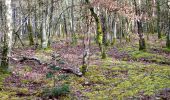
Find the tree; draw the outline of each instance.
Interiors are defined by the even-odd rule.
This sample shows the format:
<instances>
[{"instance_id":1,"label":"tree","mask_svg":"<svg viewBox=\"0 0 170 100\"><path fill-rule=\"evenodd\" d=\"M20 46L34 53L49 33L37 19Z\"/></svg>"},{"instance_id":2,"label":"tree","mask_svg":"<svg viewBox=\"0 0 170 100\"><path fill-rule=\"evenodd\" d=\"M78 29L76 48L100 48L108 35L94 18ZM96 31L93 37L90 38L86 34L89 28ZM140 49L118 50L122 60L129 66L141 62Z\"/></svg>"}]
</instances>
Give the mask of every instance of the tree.
<instances>
[{"instance_id":1,"label":"tree","mask_svg":"<svg viewBox=\"0 0 170 100\"><path fill-rule=\"evenodd\" d=\"M160 20L161 14L160 13L161 11L160 6L160 2L161 1L157 0L156 1L157 6L156 4L157 12L157 27L158 37L160 40L161 36L162 38L161 31L160 28L161 30L160 25Z\"/></svg>"},{"instance_id":2,"label":"tree","mask_svg":"<svg viewBox=\"0 0 170 100\"><path fill-rule=\"evenodd\" d=\"M95 12L94 13L94 9L91 5L89 1L90 0L85 0L88 5L89 5L89 9L91 13L91 14L95 20L96 25L97 29L97 35L96 39L100 49L102 56L103 59L107 58L106 57L105 48L103 44L103 36L104 34L102 29L102 25L99 18Z\"/></svg>"},{"instance_id":3,"label":"tree","mask_svg":"<svg viewBox=\"0 0 170 100\"><path fill-rule=\"evenodd\" d=\"M42 38L41 36L42 40L42 44L41 42L42 45L42 48L45 49L47 48L48 44L47 36L47 32L46 25L47 25L46 20L47 17L46 12L46 7L44 6L46 2L44 1L46 0L43 0L43 5L44 3L42 10L43 8L42 15L43 16L42 19L43 17L42 21L43 19L42 24Z\"/></svg>"},{"instance_id":4,"label":"tree","mask_svg":"<svg viewBox=\"0 0 170 100\"><path fill-rule=\"evenodd\" d=\"M12 42L13 25L12 17L12 13L11 0L5 0L6 12L5 16L6 18L6 23L5 27L6 25L5 30L7 31L4 31L4 41L2 54L1 67L5 69L8 69L9 63L9 57L11 56Z\"/></svg>"},{"instance_id":5,"label":"tree","mask_svg":"<svg viewBox=\"0 0 170 100\"><path fill-rule=\"evenodd\" d=\"M167 0L168 12L168 31L167 36L166 47L169 48L170 48L170 1L168 0Z\"/></svg>"},{"instance_id":6,"label":"tree","mask_svg":"<svg viewBox=\"0 0 170 100\"><path fill-rule=\"evenodd\" d=\"M140 5L137 5L137 1L135 0L134 0L135 10L136 17L137 27L138 29L137 30L139 37L139 50L145 50L146 48L146 46L144 36L142 32L143 32L142 29L142 18L141 5L141 0L138 0L139 4Z\"/></svg>"}]
</instances>

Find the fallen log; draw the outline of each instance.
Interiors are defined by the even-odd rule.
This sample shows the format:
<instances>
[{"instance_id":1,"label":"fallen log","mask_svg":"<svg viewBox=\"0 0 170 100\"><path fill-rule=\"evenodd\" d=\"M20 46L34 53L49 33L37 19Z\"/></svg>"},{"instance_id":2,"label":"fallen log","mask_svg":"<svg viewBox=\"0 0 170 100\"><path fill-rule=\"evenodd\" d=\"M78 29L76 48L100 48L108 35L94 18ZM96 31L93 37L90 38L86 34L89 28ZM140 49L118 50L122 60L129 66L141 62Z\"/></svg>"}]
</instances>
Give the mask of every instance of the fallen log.
<instances>
[{"instance_id":1,"label":"fallen log","mask_svg":"<svg viewBox=\"0 0 170 100\"><path fill-rule=\"evenodd\" d=\"M35 57L22 57L19 61L19 62L23 62L27 60L32 60L38 62L38 64L42 65L43 64L42 61Z\"/></svg>"},{"instance_id":2,"label":"fallen log","mask_svg":"<svg viewBox=\"0 0 170 100\"><path fill-rule=\"evenodd\" d=\"M13 58L14 61L15 59L15 61L23 63L25 61L29 60L38 62L38 64L43 65L51 66L51 64L46 62L42 62L41 60L36 57L22 57L21 59ZM71 67L66 68L60 67L62 69L59 69L67 73L71 73L76 75L77 76L81 77L82 75L82 73L79 68L75 67L71 68ZM54 64L53 64L52 66L58 66Z\"/></svg>"}]
</instances>

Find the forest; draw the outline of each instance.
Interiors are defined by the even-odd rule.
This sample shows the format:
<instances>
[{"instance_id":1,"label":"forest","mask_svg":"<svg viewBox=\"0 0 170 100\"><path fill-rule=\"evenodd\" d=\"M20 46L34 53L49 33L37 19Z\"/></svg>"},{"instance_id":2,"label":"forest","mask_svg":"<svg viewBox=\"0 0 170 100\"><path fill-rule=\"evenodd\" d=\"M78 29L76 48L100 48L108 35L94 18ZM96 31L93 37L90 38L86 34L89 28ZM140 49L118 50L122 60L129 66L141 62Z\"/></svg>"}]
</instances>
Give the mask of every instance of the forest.
<instances>
[{"instance_id":1,"label":"forest","mask_svg":"<svg viewBox=\"0 0 170 100\"><path fill-rule=\"evenodd\" d=\"M0 100L170 100L170 0L0 0Z\"/></svg>"}]
</instances>

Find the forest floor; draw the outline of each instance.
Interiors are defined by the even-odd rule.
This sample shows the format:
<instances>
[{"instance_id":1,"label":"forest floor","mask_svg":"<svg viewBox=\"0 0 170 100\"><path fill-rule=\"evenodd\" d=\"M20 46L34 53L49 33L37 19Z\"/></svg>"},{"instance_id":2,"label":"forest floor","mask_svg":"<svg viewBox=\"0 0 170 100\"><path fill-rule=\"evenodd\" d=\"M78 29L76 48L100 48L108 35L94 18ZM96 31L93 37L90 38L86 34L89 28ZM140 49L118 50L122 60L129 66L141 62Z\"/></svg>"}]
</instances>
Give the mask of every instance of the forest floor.
<instances>
[{"instance_id":1,"label":"forest floor","mask_svg":"<svg viewBox=\"0 0 170 100\"><path fill-rule=\"evenodd\" d=\"M32 100L36 99L40 100L42 99L46 100L47 99L46 95L50 95L48 88L54 87L54 80L51 73L53 73L56 78L55 83L55 87L65 86L65 87L56 92L59 96L64 91L65 95L62 95L56 98L62 100L127 100L170 100L170 50L165 48L165 43L164 39L160 40L153 36L147 42L147 51L139 51L137 39L127 43L123 40L121 44L119 40L114 46L109 46L107 50L107 59L101 59L99 50L98 46L93 43L90 48L90 60L88 71L85 76L80 77L70 73L56 69L54 72L54 66L50 66L45 63L53 64L60 67L67 68L72 68L76 70L81 67L82 61L83 47L81 43L76 46L67 45L64 41L53 42L51 49L41 50L35 50L34 47L17 48L13 50L10 69L11 73L0 73L0 100ZM28 60L21 62L14 61L20 58L23 56L30 57L35 57L41 60L45 64L40 64L36 61ZM58 57L53 58L54 53ZM67 85L69 86L69 90L67 90Z\"/></svg>"}]
</instances>

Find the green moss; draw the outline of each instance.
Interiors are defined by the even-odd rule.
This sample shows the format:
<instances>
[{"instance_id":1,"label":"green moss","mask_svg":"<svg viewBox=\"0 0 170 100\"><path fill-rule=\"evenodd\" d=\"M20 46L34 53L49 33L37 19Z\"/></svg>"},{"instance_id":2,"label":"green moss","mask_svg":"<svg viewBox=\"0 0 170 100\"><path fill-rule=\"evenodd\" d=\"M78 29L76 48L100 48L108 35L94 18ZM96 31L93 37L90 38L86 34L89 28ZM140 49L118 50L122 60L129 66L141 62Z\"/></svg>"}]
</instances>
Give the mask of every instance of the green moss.
<instances>
[{"instance_id":1,"label":"green moss","mask_svg":"<svg viewBox=\"0 0 170 100\"><path fill-rule=\"evenodd\" d=\"M99 33L101 34L97 34L97 42L98 44L102 44L103 38L103 34Z\"/></svg>"},{"instance_id":2,"label":"green moss","mask_svg":"<svg viewBox=\"0 0 170 100\"><path fill-rule=\"evenodd\" d=\"M48 53L52 53L53 51L51 47L48 47L44 49L40 48L36 50L36 53L43 52Z\"/></svg>"},{"instance_id":3,"label":"green moss","mask_svg":"<svg viewBox=\"0 0 170 100\"><path fill-rule=\"evenodd\" d=\"M131 56L136 59L145 58L151 58L157 55L146 52L140 51L135 51L131 53Z\"/></svg>"},{"instance_id":4,"label":"green moss","mask_svg":"<svg viewBox=\"0 0 170 100\"><path fill-rule=\"evenodd\" d=\"M0 92L0 99L3 100L8 100L9 98L9 94L4 92Z\"/></svg>"},{"instance_id":5,"label":"green moss","mask_svg":"<svg viewBox=\"0 0 170 100\"><path fill-rule=\"evenodd\" d=\"M146 46L145 39L143 38L139 40L139 50L141 51L146 50Z\"/></svg>"},{"instance_id":6,"label":"green moss","mask_svg":"<svg viewBox=\"0 0 170 100\"><path fill-rule=\"evenodd\" d=\"M28 88L24 88L12 87L5 87L5 90L10 92L14 92L24 94L29 94L29 92Z\"/></svg>"},{"instance_id":7,"label":"green moss","mask_svg":"<svg viewBox=\"0 0 170 100\"><path fill-rule=\"evenodd\" d=\"M81 91L83 95L87 100L87 98L91 100L96 100L96 98L100 100L105 99L110 100L117 99L119 100L131 98L134 99L140 99L138 98L141 92L144 92L145 95L152 95L157 92L164 88L170 87L169 86L170 82L169 77L170 79L170 68L167 66L163 65L151 64L147 64L136 62L116 61L115 59L114 62L111 58L107 58L107 60L102 60L101 64L100 66L92 65L94 66L89 66L89 69L85 77L80 78L73 76L72 75L69 81L72 81L71 85L73 88L72 92L76 92L76 90ZM91 84L91 85L84 87L81 84L85 83L86 81Z\"/></svg>"},{"instance_id":8,"label":"green moss","mask_svg":"<svg viewBox=\"0 0 170 100\"><path fill-rule=\"evenodd\" d=\"M28 33L29 41L29 45L34 45L34 40L33 36L32 25L31 26L30 19L28 22L28 26L27 26L29 34Z\"/></svg>"},{"instance_id":9,"label":"green moss","mask_svg":"<svg viewBox=\"0 0 170 100\"><path fill-rule=\"evenodd\" d=\"M32 67L28 66L24 66L24 71L27 72L31 72L32 71Z\"/></svg>"},{"instance_id":10,"label":"green moss","mask_svg":"<svg viewBox=\"0 0 170 100\"><path fill-rule=\"evenodd\" d=\"M116 43L116 38L113 38L111 45L115 45Z\"/></svg>"},{"instance_id":11,"label":"green moss","mask_svg":"<svg viewBox=\"0 0 170 100\"><path fill-rule=\"evenodd\" d=\"M20 83L27 84L31 82L32 81L25 79L24 79L20 81L22 82Z\"/></svg>"},{"instance_id":12,"label":"green moss","mask_svg":"<svg viewBox=\"0 0 170 100\"><path fill-rule=\"evenodd\" d=\"M162 50L167 53L170 53L170 48L163 48Z\"/></svg>"},{"instance_id":13,"label":"green moss","mask_svg":"<svg viewBox=\"0 0 170 100\"><path fill-rule=\"evenodd\" d=\"M157 63L162 64L170 64L170 59L161 55L151 53L147 52L139 51L135 51L130 53L129 52L131 59L135 60L140 61L142 60L143 62L143 60L149 62Z\"/></svg>"},{"instance_id":14,"label":"green moss","mask_svg":"<svg viewBox=\"0 0 170 100\"><path fill-rule=\"evenodd\" d=\"M39 58L41 61L43 61L43 62L48 62L48 61L51 61L52 57L48 55L49 52L52 52L52 50L49 50L49 51L40 50L35 53L35 57ZM48 52L48 53L47 52Z\"/></svg>"},{"instance_id":15,"label":"green moss","mask_svg":"<svg viewBox=\"0 0 170 100\"><path fill-rule=\"evenodd\" d=\"M81 72L82 72L84 76L87 71L87 65L83 65L81 68Z\"/></svg>"},{"instance_id":16,"label":"green moss","mask_svg":"<svg viewBox=\"0 0 170 100\"><path fill-rule=\"evenodd\" d=\"M3 82L5 78L9 76L11 74L9 72L5 72L1 70L0 71L0 89L3 85Z\"/></svg>"},{"instance_id":17,"label":"green moss","mask_svg":"<svg viewBox=\"0 0 170 100\"><path fill-rule=\"evenodd\" d=\"M77 42L78 38L78 34L74 33L73 35L72 33L72 43L70 44L75 45L76 45L78 41Z\"/></svg>"},{"instance_id":18,"label":"green moss","mask_svg":"<svg viewBox=\"0 0 170 100\"><path fill-rule=\"evenodd\" d=\"M52 48L48 47L49 48L45 48L44 51L44 52L48 53L52 53L53 52Z\"/></svg>"},{"instance_id":19,"label":"green moss","mask_svg":"<svg viewBox=\"0 0 170 100\"><path fill-rule=\"evenodd\" d=\"M102 59L106 59L107 58L106 51L105 52L106 47L104 46L103 45L102 56L101 54L102 58Z\"/></svg>"},{"instance_id":20,"label":"green moss","mask_svg":"<svg viewBox=\"0 0 170 100\"><path fill-rule=\"evenodd\" d=\"M45 97L52 96L53 97L57 97L68 94L70 91L69 85L65 84L62 85L57 87L56 87L48 89L49 88L45 89L44 88L43 94Z\"/></svg>"}]
</instances>

